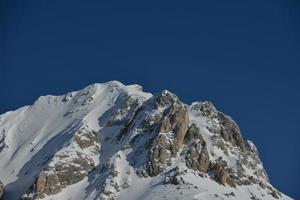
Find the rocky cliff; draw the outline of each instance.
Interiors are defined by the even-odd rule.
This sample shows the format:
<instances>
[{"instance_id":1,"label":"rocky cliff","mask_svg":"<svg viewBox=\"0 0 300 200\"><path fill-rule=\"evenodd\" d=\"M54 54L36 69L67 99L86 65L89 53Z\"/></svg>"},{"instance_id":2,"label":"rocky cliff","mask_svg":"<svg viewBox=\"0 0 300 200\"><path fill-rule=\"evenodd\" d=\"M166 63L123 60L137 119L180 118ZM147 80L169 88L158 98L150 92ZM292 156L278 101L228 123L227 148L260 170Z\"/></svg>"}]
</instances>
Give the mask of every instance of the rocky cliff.
<instances>
[{"instance_id":1,"label":"rocky cliff","mask_svg":"<svg viewBox=\"0 0 300 200\"><path fill-rule=\"evenodd\" d=\"M207 101L197 102L187 105L180 101L177 96L168 91L163 91L154 95L142 91L142 87L137 85L126 86L116 81L92 85L83 89L60 96L45 96L38 99L33 105L24 107L12 112L8 112L0 116L0 153L1 157L0 166L0 178L5 185L4 199L140 199L267 199L290 199L272 186L259 156L258 150L252 142L244 139L239 127L233 119L216 109L212 103ZM0 183L0 199L4 188Z\"/></svg>"},{"instance_id":2,"label":"rocky cliff","mask_svg":"<svg viewBox=\"0 0 300 200\"><path fill-rule=\"evenodd\" d=\"M2 182L0 180L0 198L1 200L4 193L4 186Z\"/></svg>"}]
</instances>

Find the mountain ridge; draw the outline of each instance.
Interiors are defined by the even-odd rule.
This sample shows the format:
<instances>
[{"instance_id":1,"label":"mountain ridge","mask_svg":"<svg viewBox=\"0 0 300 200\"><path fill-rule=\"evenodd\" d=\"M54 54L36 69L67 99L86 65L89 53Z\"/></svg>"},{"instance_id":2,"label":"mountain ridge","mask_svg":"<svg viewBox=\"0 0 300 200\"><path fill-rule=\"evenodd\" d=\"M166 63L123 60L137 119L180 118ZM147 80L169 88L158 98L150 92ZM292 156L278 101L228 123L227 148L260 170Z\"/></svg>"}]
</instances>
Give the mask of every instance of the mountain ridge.
<instances>
[{"instance_id":1,"label":"mountain ridge","mask_svg":"<svg viewBox=\"0 0 300 200\"><path fill-rule=\"evenodd\" d=\"M182 103L177 96L166 90L154 95L143 92L142 86L136 85L126 86L116 80L105 83L95 83L80 90L57 96L49 95L38 98L33 105L5 113L0 116L0 154L2 158L0 165L0 179L5 187L3 199L135 199L287 199L291 199L279 192L271 185L259 157L257 149L251 141L244 140L238 126L233 119L217 110L211 102L195 102L190 105Z\"/></svg>"}]
</instances>

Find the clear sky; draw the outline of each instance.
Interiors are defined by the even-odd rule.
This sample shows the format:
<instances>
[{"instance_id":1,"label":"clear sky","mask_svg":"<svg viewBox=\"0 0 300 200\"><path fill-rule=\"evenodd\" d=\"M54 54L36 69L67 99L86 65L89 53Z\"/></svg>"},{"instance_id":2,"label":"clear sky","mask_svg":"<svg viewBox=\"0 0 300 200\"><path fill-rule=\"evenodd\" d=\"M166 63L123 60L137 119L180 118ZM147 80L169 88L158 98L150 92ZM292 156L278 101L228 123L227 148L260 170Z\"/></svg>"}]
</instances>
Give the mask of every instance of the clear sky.
<instances>
[{"instance_id":1,"label":"clear sky","mask_svg":"<svg viewBox=\"0 0 300 200\"><path fill-rule=\"evenodd\" d=\"M154 93L166 88L177 94L181 100L187 103L199 100L211 100L217 108L231 116L238 122L245 138L253 140L258 147L263 161L272 182L279 190L295 198L300 199L299 185L300 175L300 153L299 149L300 133L299 123L300 109L300 2L287 0L211 1L143 1L96 1L32 0L28 1L0 0L0 113L30 104L40 95L53 94L63 94L69 91L78 89L95 82L103 82L111 80L118 80L126 84L136 83L144 86L145 90Z\"/></svg>"}]
</instances>

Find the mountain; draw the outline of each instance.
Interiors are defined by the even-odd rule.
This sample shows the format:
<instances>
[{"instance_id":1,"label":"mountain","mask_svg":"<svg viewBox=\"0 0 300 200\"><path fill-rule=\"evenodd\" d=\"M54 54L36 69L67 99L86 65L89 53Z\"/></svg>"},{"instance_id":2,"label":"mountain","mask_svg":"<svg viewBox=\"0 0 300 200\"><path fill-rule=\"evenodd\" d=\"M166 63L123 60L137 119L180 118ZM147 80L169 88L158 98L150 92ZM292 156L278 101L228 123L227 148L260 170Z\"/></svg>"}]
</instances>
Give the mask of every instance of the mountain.
<instances>
[{"instance_id":1,"label":"mountain","mask_svg":"<svg viewBox=\"0 0 300 200\"><path fill-rule=\"evenodd\" d=\"M143 92L142 86L136 85L126 86L116 80L105 83L91 85L81 90L72 92L59 96L46 95L36 100L33 105L23 107L0 115L0 195L4 200L27 199L70 199L74 200L91 199L150 200L154 199L215 200L243 199L260 200L291 199L274 188L271 184L261 162L256 146L250 141L244 139L238 126L230 117L217 110L210 101L198 102L187 105L180 101L177 96L166 90L154 95Z\"/></svg>"}]
</instances>

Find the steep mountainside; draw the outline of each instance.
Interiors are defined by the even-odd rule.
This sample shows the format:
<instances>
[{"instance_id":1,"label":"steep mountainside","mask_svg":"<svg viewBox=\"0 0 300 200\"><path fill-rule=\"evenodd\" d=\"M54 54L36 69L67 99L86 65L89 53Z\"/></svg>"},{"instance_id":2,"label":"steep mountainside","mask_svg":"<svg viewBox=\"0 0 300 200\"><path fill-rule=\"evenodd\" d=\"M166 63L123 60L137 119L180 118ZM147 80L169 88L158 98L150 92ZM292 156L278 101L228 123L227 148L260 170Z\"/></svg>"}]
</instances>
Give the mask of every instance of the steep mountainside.
<instances>
[{"instance_id":1,"label":"steep mountainside","mask_svg":"<svg viewBox=\"0 0 300 200\"><path fill-rule=\"evenodd\" d=\"M72 199L76 200L87 199L113 199L130 200L149 199L224 200L235 199L239 200L248 199L256 200L261 199L291 199L275 189L270 183L255 146L251 141L244 140L237 124L228 116L217 110L211 102L196 102L191 105L187 105L181 102L175 95L168 91L163 91L155 95L143 92L141 86L135 85L126 86L116 80L101 84L94 84L83 89L60 96L42 96L32 105L0 115L0 195L4 200L27 199Z\"/></svg>"}]
</instances>

